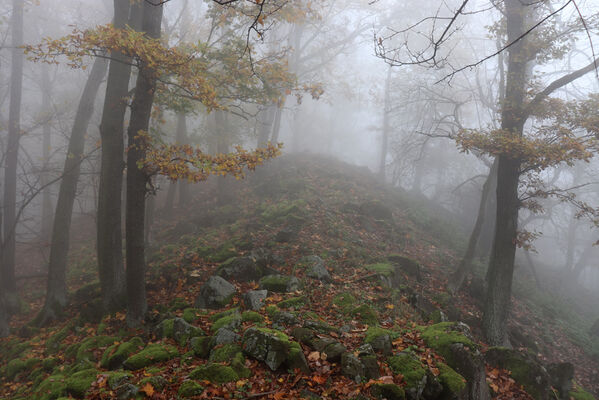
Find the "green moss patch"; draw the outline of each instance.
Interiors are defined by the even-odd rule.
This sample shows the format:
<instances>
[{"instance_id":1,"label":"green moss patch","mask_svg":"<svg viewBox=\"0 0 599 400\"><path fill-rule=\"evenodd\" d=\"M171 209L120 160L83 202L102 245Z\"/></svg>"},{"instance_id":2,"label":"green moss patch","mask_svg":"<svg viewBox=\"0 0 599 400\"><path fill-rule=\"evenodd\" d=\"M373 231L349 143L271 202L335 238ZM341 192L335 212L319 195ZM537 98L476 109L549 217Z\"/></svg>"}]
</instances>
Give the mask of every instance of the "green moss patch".
<instances>
[{"instance_id":1,"label":"green moss patch","mask_svg":"<svg viewBox=\"0 0 599 400\"><path fill-rule=\"evenodd\" d=\"M38 400L53 400L67 395L67 387L65 381L65 375L61 374L55 374L57 375L52 375L43 380L38 386L34 393L35 393L34 398Z\"/></svg>"},{"instance_id":2,"label":"green moss patch","mask_svg":"<svg viewBox=\"0 0 599 400\"><path fill-rule=\"evenodd\" d=\"M235 371L231 367L222 365L220 364L208 363L197 368L192 371L189 378L196 380L205 380L214 383L222 383L233 382L239 379L239 377Z\"/></svg>"},{"instance_id":3,"label":"green moss patch","mask_svg":"<svg viewBox=\"0 0 599 400\"><path fill-rule=\"evenodd\" d=\"M178 394L181 398L188 398L200 395L204 389L200 384L194 381L184 381L181 385L179 389Z\"/></svg>"},{"instance_id":4,"label":"green moss patch","mask_svg":"<svg viewBox=\"0 0 599 400\"><path fill-rule=\"evenodd\" d=\"M119 340L118 338L109 336L96 336L85 339L81 342L77 349L76 356L76 361L79 362L85 360L93 361L97 361L100 356L105 352L103 351L98 351L112 345Z\"/></svg>"},{"instance_id":5,"label":"green moss patch","mask_svg":"<svg viewBox=\"0 0 599 400\"><path fill-rule=\"evenodd\" d=\"M242 351L241 347L235 344L226 344L220 347L215 348L211 351L209 359L210 362L228 362L233 359L234 356Z\"/></svg>"},{"instance_id":6,"label":"green moss patch","mask_svg":"<svg viewBox=\"0 0 599 400\"><path fill-rule=\"evenodd\" d=\"M393 373L402 375L408 388L418 388L426 375L426 369L421 365L420 361L410 354L404 353L396 356L392 356L387 359L387 362Z\"/></svg>"},{"instance_id":7,"label":"green moss patch","mask_svg":"<svg viewBox=\"0 0 599 400\"><path fill-rule=\"evenodd\" d=\"M96 379L98 371L94 369L88 369L86 370L80 371L73 374L65 380L67 391L70 394L76 397L83 397L89 389L91 385Z\"/></svg>"},{"instance_id":8,"label":"green moss patch","mask_svg":"<svg viewBox=\"0 0 599 400\"><path fill-rule=\"evenodd\" d=\"M371 394L379 399L396 400L403 400L406 398L404 389L397 385L393 384L374 384L371 388Z\"/></svg>"},{"instance_id":9,"label":"green moss patch","mask_svg":"<svg viewBox=\"0 0 599 400\"><path fill-rule=\"evenodd\" d=\"M379 336L388 335L392 341L401 335L397 332L391 330L385 329L378 327L369 327L367 331L365 336L364 343L371 343L376 340Z\"/></svg>"},{"instance_id":10,"label":"green moss patch","mask_svg":"<svg viewBox=\"0 0 599 400\"><path fill-rule=\"evenodd\" d=\"M466 387L466 382L465 378L450 367L443 363L438 363L437 367L438 367L440 373L438 378L444 389L444 391L451 393L452 397L460 397L458 396Z\"/></svg>"},{"instance_id":11,"label":"green moss patch","mask_svg":"<svg viewBox=\"0 0 599 400\"><path fill-rule=\"evenodd\" d=\"M192 323L196 321L199 317L203 315L203 314L200 309L194 308L185 308L182 315L182 319L191 324Z\"/></svg>"},{"instance_id":12,"label":"green moss patch","mask_svg":"<svg viewBox=\"0 0 599 400\"><path fill-rule=\"evenodd\" d=\"M308 297L304 296L300 296L302 297L294 297L277 303L277 307L281 308L282 309L294 308L296 309L301 307L309 303Z\"/></svg>"},{"instance_id":13,"label":"green moss patch","mask_svg":"<svg viewBox=\"0 0 599 400\"><path fill-rule=\"evenodd\" d=\"M115 369L121 366L125 360L142 349L144 345L143 339L135 337L127 342L113 345L107 348L102 357L101 362L101 367L108 369Z\"/></svg>"},{"instance_id":14,"label":"green moss patch","mask_svg":"<svg viewBox=\"0 0 599 400\"><path fill-rule=\"evenodd\" d=\"M368 271L372 272L389 277L393 275L394 271L394 267L389 263L378 263L374 264L366 265L364 268Z\"/></svg>"},{"instance_id":15,"label":"green moss patch","mask_svg":"<svg viewBox=\"0 0 599 400\"><path fill-rule=\"evenodd\" d=\"M14 359L7 363L5 367L0 370L3 376L5 376L8 380L12 380L22 373L32 370L35 366L40 364L42 360L35 358L31 358L29 359Z\"/></svg>"},{"instance_id":16,"label":"green moss patch","mask_svg":"<svg viewBox=\"0 0 599 400\"><path fill-rule=\"evenodd\" d=\"M250 322L259 323L263 322L264 318L258 313L254 311L246 311L242 313L241 318L242 322Z\"/></svg>"},{"instance_id":17,"label":"green moss patch","mask_svg":"<svg viewBox=\"0 0 599 400\"><path fill-rule=\"evenodd\" d=\"M231 330L235 330L241 325L242 317L238 314L232 314L234 315L229 315L221 318L215 322L211 327L211 331L216 332L222 328L226 328Z\"/></svg>"},{"instance_id":18,"label":"green moss patch","mask_svg":"<svg viewBox=\"0 0 599 400\"><path fill-rule=\"evenodd\" d=\"M190 346L193 353L196 357L203 358L207 358L209 354L211 349L211 345L212 337L193 337L190 342Z\"/></svg>"},{"instance_id":19,"label":"green moss patch","mask_svg":"<svg viewBox=\"0 0 599 400\"><path fill-rule=\"evenodd\" d=\"M333 298L333 304L339 307L342 311L346 312L350 312L358 300L350 293L345 292L337 295Z\"/></svg>"},{"instance_id":20,"label":"green moss patch","mask_svg":"<svg viewBox=\"0 0 599 400\"><path fill-rule=\"evenodd\" d=\"M351 315L360 321L366 324L371 325L378 325L378 316L376 312L369 306L364 304L355 308L351 311Z\"/></svg>"},{"instance_id":21,"label":"green moss patch","mask_svg":"<svg viewBox=\"0 0 599 400\"><path fill-rule=\"evenodd\" d=\"M419 328L421 332L421 336L427 346L431 347L438 353L445 357L446 361L451 365L451 358L450 346L455 343L460 343L473 349L479 348L478 346L469 339L462 333L455 329L456 324L452 322L444 322L433 325Z\"/></svg>"},{"instance_id":22,"label":"green moss patch","mask_svg":"<svg viewBox=\"0 0 599 400\"><path fill-rule=\"evenodd\" d=\"M569 396L575 400L595 400L595 397L591 394L575 383L574 385L574 389L573 390L569 392Z\"/></svg>"},{"instance_id":23,"label":"green moss patch","mask_svg":"<svg viewBox=\"0 0 599 400\"><path fill-rule=\"evenodd\" d=\"M178 351L174 346L157 343L155 344L150 344L142 351L130 357L123 363L124 367L130 370L137 370L148 366L154 364L169 360L180 355Z\"/></svg>"}]
</instances>

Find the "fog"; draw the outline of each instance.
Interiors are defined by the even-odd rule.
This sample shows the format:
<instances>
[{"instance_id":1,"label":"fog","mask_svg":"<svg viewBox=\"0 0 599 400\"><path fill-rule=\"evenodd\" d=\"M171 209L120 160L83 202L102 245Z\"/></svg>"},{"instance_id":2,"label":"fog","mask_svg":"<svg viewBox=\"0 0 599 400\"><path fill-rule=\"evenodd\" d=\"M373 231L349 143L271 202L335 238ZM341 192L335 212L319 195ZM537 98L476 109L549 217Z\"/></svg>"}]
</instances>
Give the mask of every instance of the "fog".
<instances>
[{"instance_id":1,"label":"fog","mask_svg":"<svg viewBox=\"0 0 599 400\"><path fill-rule=\"evenodd\" d=\"M457 250L464 253L479 212L482 193L496 156L520 158L518 233L514 281L536 279L541 289L588 306L597 304L599 285L598 210L599 204L599 164L593 139L599 134L596 97L599 92L599 76L593 68L557 88L531 114L522 127L524 137L540 141L522 144L522 152L511 142L494 146L481 139L473 145L464 134L483 133L488 139L505 125L508 53L526 43L535 53L525 64L524 103L530 102L551 84L587 66L599 53L599 3L592 1L532 1L523 33L514 44L508 41L504 1L403 1L380 0L262 1L239 1L223 6L218 1L172 0L164 2L161 43L166 47L188 48L200 44L212 80L224 82L225 89L218 88L214 108L193 93L182 91L185 113L170 99L155 100L149 130L162 143L177 143L178 115L185 115L187 142L211 154L232 152L236 145L249 150L265 146L267 142L281 142L283 154L319 154L369 169L377 180L416 199L427 199L458 224L465 243ZM53 218L70 137L80 98L96 56L108 59L111 49L95 50L70 67L68 58L45 48L46 57L30 51L24 57L20 106L16 198L17 276L44 272L49 256ZM115 16L112 1L52 0L27 1L15 0L0 3L0 148L3 177L8 164L14 54L24 51L13 46L13 6L24 3L23 45L39 45L45 37L54 39L110 23ZM106 84L105 78L94 101L94 110L87 132L72 220L93 231L97 216L101 161L100 131ZM491 188L479 241L473 256L475 265L486 267L492 254L497 182ZM544 154L530 154L545 142L548 159L561 157L548 147L562 139L583 138L590 155L577 157L574 150L560 162L540 161ZM166 201L170 183L165 176L155 176L152 186L157 204ZM253 70L255 76L242 82L228 82L237 74L231 65ZM27 253L37 253L43 262L18 271L28 260L18 258ZM564 104L596 100L581 113ZM134 63L129 96L133 96L138 64ZM281 66L284 72L268 75L271 63ZM125 133L132 113L128 106L125 117ZM552 115L562 105L568 114ZM9 242L5 229L3 247Z\"/></svg>"}]
</instances>

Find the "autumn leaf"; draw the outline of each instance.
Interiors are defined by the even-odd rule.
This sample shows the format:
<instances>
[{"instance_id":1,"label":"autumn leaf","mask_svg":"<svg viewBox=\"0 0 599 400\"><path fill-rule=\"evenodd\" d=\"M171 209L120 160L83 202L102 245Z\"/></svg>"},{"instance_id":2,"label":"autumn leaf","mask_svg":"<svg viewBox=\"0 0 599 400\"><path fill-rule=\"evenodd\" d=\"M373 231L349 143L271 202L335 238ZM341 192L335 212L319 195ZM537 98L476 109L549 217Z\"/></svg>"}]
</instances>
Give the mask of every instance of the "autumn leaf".
<instances>
[{"instance_id":1,"label":"autumn leaf","mask_svg":"<svg viewBox=\"0 0 599 400\"><path fill-rule=\"evenodd\" d=\"M154 387L153 387L149 382L145 384L140 390L146 394L146 396L151 397L152 397L155 391Z\"/></svg>"}]
</instances>

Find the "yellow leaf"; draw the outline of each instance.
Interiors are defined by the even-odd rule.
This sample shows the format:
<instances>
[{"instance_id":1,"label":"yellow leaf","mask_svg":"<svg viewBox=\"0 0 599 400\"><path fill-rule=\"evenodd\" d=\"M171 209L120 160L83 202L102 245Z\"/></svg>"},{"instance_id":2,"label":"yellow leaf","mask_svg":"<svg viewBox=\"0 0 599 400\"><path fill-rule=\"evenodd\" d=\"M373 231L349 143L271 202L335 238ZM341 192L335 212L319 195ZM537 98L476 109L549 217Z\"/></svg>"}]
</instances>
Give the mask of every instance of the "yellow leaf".
<instances>
[{"instance_id":1,"label":"yellow leaf","mask_svg":"<svg viewBox=\"0 0 599 400\"><path fill-rule=\"evenodd\" d=\"M149 397L151 397L154 393L155 391L152 385L148 382L141 388L141 392L142 391Z\"/></svg>"}]
</instances>

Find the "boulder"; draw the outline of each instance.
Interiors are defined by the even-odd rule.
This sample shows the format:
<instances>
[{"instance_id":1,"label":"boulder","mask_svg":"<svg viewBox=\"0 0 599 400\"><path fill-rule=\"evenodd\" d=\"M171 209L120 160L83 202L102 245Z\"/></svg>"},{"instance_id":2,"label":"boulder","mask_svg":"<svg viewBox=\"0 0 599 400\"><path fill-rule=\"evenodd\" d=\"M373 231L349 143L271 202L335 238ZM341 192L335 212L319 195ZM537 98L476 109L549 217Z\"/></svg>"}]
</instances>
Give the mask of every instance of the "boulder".
<instances>
[{"instance_id":1,"label":"boulder","mask_svg":"<svg viewBox=\"0 0 599 400\"><path fill-rule=\"evenodd\" d=\"M292 341L283 333L279 331L270 329L253 327L246 330L243 336L242 342L244 352L249 356L266 363L269 368L274 371L284 364L289 368L293 369L297 368L304 372L310 372L309 368L299 343Z\"/></svg>"},{"instance_id":2,"label":"boulder","mask_svg":"<svg viewBox=\"0 0 599 400\"><path fill-rule=\"evenodd\" d=\"M315 279L325 282L331 282L331 277L328 271L325 266L324 262L319 256L313 255L311 256L304 257L300 260L300 264L306 267L306 276Z\"/></svg>"},{"instance_id":3,"label":"boulder","mask_svg":"<svg viewBox=\"0 0 599 400\"><path fill-rule=\"evenodd\" d=\"M482 356L478 350L467 346L462 343L454 343L449 346L451 364L450 367L452 368L466 380L466 384L467 398L471 400L490 400L491 396L489 390L486 380L485 364Z\"/></svg>"},{"instance_id":4,"label":"boulder","mask_svg":"<svg viewBox=\"0 0 599 400\"><path fill-rule=\"evenodd\" d=\"M523 385L525 389L531 396L537 400L547 400L553 397L550 388L550 377L546 370L541 364L538 359L531 354L522 352L516 350L500 347L492 347L486 352L485 357L486 362L492 366L509 370L513 379L519 384Z\"/></svg>"},{"instance_id":5,"label":"boulder","mask_svg":"<svg viewBox=\"0 0 599 400\"><path fill-rule=\"evenodd\" d=\"M343 375L349 378L353 379L358 383L363 382L365 377L364 366L360 360L355 354L348 352L342 354L341 359L341 370Z\"/></svg>"},{"instance_id":6,"label":"boulder","mask_svg":"<svg viewBox=\"0 0 599 400\"><path fill-rule=\"evenodd\" d=\"M212 343L214 346L218 345L235 343L240 340L240 336L231 330L227 328L220 328L212 338Z\"/></svg>"},{"instance_id":7,"label":"boulder","mask_svg":"<svg viewBox=\"0 0 599 400\"><path fill-rule=\"evenodd\" d=\"M227 280L232 280L240 282L245 282L256 281L261 278L263 272L262 268L258 266L252 257L235 257L229 259L220 265L216 272L217 275Z\"/></svg>"},{"instance_id":8,"label":"boulder","mask_svg":"<svg viewBox=\"0 0 599 400\"><path fill-rule=\"evenodd\" d=\"M571 394L569 394L573 387L574 371L575 373L574 365L568 362L550 364L547 369L550 379L551 386L558 390L559 398L562 400L569 400Z\"/></svg>"},{"instance_id":9,"label":"boulder","mask_svg":"<svg viewBox=\"0 0 599 400\"><path fill-rule=\"evenodd\" d=\"M414 277L417 281L421 281L422 277L421 272L421 267L419 263L411 258L396 254L388 255L388 260L395 266L403 272L408 275Z\"/></svg>"},{"instance_id":10,"label":"boulder","mask_svg":"<svg viewBox=\"0 0 599 400\"><path fill-rule=\"evenodd\" d=\"M200 291L200 294L196 300L195 307L202 308L218 309L223 307L230 302L233 296L236 292L235 286L219 276L211 276L203 286Z\"/></svg>"},{"instance_id":11,"label":"boulder","mask_svg":"<svg viewBox=\"0 0 599 400\"><path fill-rule=\"evenodd\" d=\"M182 346L187 344L187 342L193 337L205 335L201 329L190 324L181 318L176 318L172 319L163 320L156 328L155 333L158 339L165 337L171 338L178 342Z\"/></svg>"},{"instance_id":12,"label":"boulder","mask_svg":"<svg viewBox=\"0 0 599 400\"><path fill-rule=\"evenodd\" d=\"M268 295L268 290L251 290L243 294L243 301L246 308L255 311L259 310L264 306L264 302Z\"/></svg>"},{"instance_id":13,"label":"boulder","mask_svg":"<svg viewBox=\"0 0 599 400\"><path fill-rule=\"evenodd\" d=\"M260 289L281 293L290 292L298 290L300 286L300 281L296 277L281 275L268 275L260 279Z\"/></svg>"}]
</instances>

